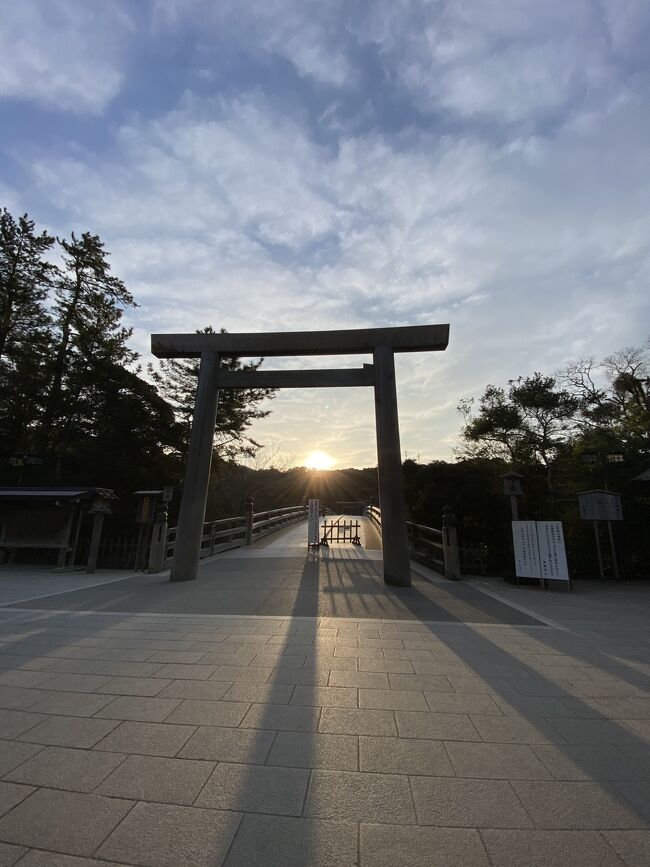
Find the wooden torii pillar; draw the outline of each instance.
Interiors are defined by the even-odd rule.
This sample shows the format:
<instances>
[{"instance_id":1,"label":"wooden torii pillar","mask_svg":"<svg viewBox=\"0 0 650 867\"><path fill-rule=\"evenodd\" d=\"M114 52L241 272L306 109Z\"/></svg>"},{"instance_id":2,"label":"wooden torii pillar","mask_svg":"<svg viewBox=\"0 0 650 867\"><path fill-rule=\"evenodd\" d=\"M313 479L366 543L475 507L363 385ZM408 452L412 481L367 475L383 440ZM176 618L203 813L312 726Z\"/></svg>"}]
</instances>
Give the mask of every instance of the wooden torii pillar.
<instances>
[{"instance_id":1,"label":"wooden torii pillar","mask_svg":"<svg viewBox=\"0 0 650 867\"><path fill-rule=\"evenodd\" d=\"M304 332L159 334L152 335L152 353L158 357L200 357L200 370L170 581L195 580L198 569L220 388L257 388L374 386L384 573L384 583L395 586L410 586L411 580L402 473L394 358L394 352L441 351L448 346L449 325L444 324L404 327ZM248 357L327 355L372 354L374 364L359 369L259 371L226 371L220 369L220 357L225 356Z\"/></svg>"}]
</instances>

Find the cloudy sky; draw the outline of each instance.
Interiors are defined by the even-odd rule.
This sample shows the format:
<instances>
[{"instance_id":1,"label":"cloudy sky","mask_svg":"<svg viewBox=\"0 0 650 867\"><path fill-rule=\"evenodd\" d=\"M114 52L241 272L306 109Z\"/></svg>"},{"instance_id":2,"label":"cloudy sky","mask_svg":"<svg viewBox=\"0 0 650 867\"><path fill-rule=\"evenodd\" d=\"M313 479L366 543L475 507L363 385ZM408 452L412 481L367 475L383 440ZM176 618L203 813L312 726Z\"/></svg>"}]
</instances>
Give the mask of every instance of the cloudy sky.
<instances>
[{"instance_id":1,"label":"cloudy sky","mask_svg":"<svg viewBox=\"0 0 650 867\"><path fill-rule=\"evenodd\" d=\"M88 229L101 235L112 254L112 264L142 305L130 318L136 347L148 361L150 332L191 331L207 324L236 331L336 328L450 322L448 352L397 357L403 451L426 460L449 457L459 426L457 400L520 374L552 370L579 354L601 355L644 340L650 331L650 7L646 0L298 0L110 0L23 0L5 5L0 33L0 203L59 234ZM356 390L282 392L254 434L298 459L317 447L334 455L340 467L376 462L372 393ZM266 366L356 366L368 358L271 361Z\"/></svg>"}]
</instances>

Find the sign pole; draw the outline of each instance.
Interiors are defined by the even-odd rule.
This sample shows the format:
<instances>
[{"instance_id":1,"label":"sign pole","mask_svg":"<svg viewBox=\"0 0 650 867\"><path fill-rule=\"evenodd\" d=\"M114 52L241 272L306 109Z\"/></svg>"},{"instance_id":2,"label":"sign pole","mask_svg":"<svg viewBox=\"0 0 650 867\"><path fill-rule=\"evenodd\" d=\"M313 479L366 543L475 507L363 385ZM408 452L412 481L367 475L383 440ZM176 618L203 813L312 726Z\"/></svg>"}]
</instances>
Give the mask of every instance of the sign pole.
<instances>
[{"instance_id":1,"label":"sign pole","mask_svg":"<svg viewBox=\"0 0 650 867\"><path fill-rule=\"evenodd\" d=\"M615 578L617 582L620 580L620 575L613 532L611 521L607 521L609 538L613 565Z\"/></svg>"},{"instance_id":2,"label":"sign pole","mask_svg":"<svg viewBox=\"0 0 650 867\"><path fill-rule=\"evenodd\" d=\"M598 521L593 522L597 554L598 559L599 571L601 579L605 579L604 571L601 546L599 535Z\"/></svg>"}]
</instances>

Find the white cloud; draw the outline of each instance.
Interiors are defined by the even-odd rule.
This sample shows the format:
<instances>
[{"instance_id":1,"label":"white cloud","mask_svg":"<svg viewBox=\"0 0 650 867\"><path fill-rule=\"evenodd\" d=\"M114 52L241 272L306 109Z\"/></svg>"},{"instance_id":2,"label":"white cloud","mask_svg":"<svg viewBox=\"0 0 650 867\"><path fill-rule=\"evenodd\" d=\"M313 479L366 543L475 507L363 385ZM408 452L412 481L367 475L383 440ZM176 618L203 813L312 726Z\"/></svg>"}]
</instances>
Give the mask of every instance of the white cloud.
<instances>
[{"instance_id":1,"label":"white cloud","mask_svg":"<svg viewBox=\"0 0 650 867\"><path fill-rule=\"evenodd\" d=\"M135 117L110 132L109 157L76 146L63 155L25 149L12 155L31 181L30 199L20 206L38 219L38 201L55 206L63 224L51 227L62 234L72 228L99 231L113 254L114 271L124 278L143 306L133 315L137 348L145 353L151 331L190 331L209 323L236 331L315 329L450 321L452 341L446 354L400 357L397 363L403 448L426 459L448 456L459 423L454 409L459 397L536 369L549 371L581 353L600 355L645 338L649 318L650 234L647 94L632 67L641 60L642 7L636 2L604 3L602 17L591 13L589 3L380 2L353 20L339 5L275 1L265 4L235 5L176 2L162 5L156 24L168 34L197 12L235 39L250 39L246 50L273 53L293 64L301 76L338 86L344 103L348 86L360 86L354 51L345 45L376 46L386 75L423 111L448 115L443 126L403 127L392 134L373 126L368 112L362 125L338 122L340 102L321 116L321 125L339 138L325 147L301 111L284 111L262 89L209 97L186 93L175 109L148 120ZM368 392L284 392L254 433L263 441L274 436L284 452L332 451L342 465L374 462L372 399ZM359 365L360 359L275 360L269 366ZM364 113L373 93L363 94Z\"/></svg>"},{"instance_id":2,"label":"white cloud","mask_svg":"<svg viewBox=\"0 0 650 867\"><path fill-rule=\"evenodd\" d=\"M88 3L81 0L21 0L17 2L3 4L0 32L0 96L35 101L45 106L80 113L100 113L119 91L123 78L121 58L124 39L131 29L130 21L118 2L107 4Z\"/></svg>"}]
</instances>

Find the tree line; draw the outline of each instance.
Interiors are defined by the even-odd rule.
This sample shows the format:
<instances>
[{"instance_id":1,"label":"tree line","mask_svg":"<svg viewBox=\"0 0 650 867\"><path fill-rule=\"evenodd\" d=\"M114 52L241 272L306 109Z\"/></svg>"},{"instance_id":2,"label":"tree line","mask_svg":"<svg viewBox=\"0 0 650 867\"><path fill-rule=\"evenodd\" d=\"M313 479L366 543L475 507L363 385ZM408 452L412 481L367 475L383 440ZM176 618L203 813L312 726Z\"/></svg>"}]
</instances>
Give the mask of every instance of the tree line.
<instances>
[{"instance_id":1,"label":"tree line","mask_svg":"<svg viewBox=\"0 0 650 867\"><path fill-rule=\"evenodd\" d=\"M131 509L130 494L137 489L178 483L182 476L198 372L198 359L165 360L159 366L143 365L129 344L133 329L124 323L125 313L139 306L122 280L112 273L109 254L99 236L88 231L61 239L38 229L27 214L16 218L4 207L0 213L0 483L5 485L90 484L114 488ZM273 393L268 390L222 391L214 446L218 460L227 461L255 451L257 445L247 432L253 420L269 413L260 404ZM222 361L225 368L240 368L242 363L235 358Z\"/></svg>"}]
</instances>

